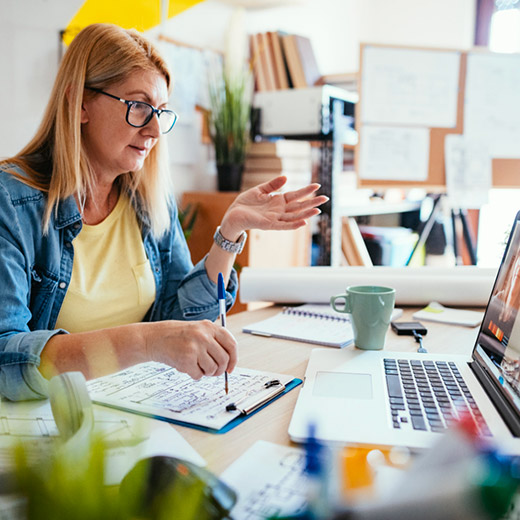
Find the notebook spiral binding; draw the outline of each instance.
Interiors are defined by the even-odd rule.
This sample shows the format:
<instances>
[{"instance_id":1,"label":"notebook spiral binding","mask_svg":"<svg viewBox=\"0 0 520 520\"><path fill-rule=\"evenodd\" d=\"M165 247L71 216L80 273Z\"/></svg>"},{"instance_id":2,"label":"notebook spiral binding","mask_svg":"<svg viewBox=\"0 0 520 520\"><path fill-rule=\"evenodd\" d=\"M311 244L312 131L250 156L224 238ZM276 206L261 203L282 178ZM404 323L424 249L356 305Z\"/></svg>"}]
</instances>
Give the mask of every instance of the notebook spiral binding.
<instances>
[{"instance_id":1,"label":"notebook spiral binding","mask_svg":"<svg viewBox=\"0 0 520 520\"><path fill-rule=\"evenodd\" d=\"M348 316L342 316L340 315L336 316L303 310L301 310L297 307L284 307L282 312L285 314L307 317L329 320L334 321L345 322L349 322L350 320Z\"/></svg>"}]
</instances>

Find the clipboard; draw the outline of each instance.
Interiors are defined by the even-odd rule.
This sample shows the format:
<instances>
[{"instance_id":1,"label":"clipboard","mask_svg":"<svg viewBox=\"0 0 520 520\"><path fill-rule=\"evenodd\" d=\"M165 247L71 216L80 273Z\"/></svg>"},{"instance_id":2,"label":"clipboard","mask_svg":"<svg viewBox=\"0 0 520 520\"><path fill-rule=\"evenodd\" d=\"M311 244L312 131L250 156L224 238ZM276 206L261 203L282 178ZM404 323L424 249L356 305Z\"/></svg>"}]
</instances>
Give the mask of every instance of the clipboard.
<instances>
[{"instance_id":1,"label":"clipboard","mask_svg":"<svg viewBox=\"0 0 520 520\"><path fill-rule=\"evenodd\" d=\"M226 433L245 421L262 410L270 404L277 400L291 390L302 384L302 380L298 378L294 378L293 380L284 386L284 390L268 400L259 405L253 410L251 412L242 414L236 417L225 426L218 430L175 420L164 419L160 417L153 417L160 420L165 420L170 423L216 434L222 434Z\"/></svg>"},{"instance_id":2,"label":"clipboard","mask_svg":"<svg viewBox=\"0 0 520 520\"><path fill-rule=\"evenodd\" d=\"M100 405L203 431L221 434L229 431L302 383L302 380L286 374L280 374L237 367L229 376L230 395L225 395L223 379L219 377L207 377L197 381L169 366L154 362L148 362L128 368L120 372L89 381L87 385L92 401ZM228 407L234 405L233 410Z\"/></svg>"}]
</instances>

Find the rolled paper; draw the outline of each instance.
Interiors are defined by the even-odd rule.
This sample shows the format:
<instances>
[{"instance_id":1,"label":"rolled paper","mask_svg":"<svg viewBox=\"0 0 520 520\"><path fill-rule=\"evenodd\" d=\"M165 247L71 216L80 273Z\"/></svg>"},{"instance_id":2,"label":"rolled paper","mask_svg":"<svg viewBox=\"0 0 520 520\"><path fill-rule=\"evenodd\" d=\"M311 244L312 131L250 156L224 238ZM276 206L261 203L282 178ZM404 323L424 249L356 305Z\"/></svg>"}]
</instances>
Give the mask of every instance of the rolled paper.
<instances>
[{"instance_id":1,"label":"rolled paper","mask_svg":"<svg viewBox=\"0 0 520 520\"><path fill-rule=\"evenodd\" d=\"M423 266L419 267L388 267L384 266L364 267L319 267L264 268L243 267L240 278L240 301L244 303L259 301L279 303L328 303L331 296L343 293L348 285L378 285L396 288L396 304L424 306L433 301L452 306L486 306L488 302L497 272L495 268L481 268L474 266L461 266L444 268Z\"/></svg>"}]
</instances>

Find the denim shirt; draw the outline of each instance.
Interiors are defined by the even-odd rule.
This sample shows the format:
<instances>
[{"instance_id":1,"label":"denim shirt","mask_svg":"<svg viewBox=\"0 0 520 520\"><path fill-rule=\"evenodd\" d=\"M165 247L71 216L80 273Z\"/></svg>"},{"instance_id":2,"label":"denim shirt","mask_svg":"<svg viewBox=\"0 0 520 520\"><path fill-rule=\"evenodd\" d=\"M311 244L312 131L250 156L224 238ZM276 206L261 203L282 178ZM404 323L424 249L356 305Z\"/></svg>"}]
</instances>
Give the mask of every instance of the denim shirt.
<instances>
[{"instance_id":1,"label":"denim shirt","mask_svg":"<svg viewBox=\"0 0 520 520\"><path fill-rule=\"evenodd\" d=\"M82 228L82 220L74 197L62 200L52 216L47 234L42 232L42 219L46 202L45 194L24 184L7 172L0 170L0 395L12 400L35 399L47 397L47 381L38 370L41 351L52 336L68 332L54 327L71 279L74 253L73 241ZM142 212L136 207L136 212L142 231L144 247L155 278L156 298L144 321L217 319L219 311L217 285L208 278L203 259L194 268L178 217L177 207L172 210L170 229L159 239L154 237ZM229 309L233 305L238 285L236 272L232 271L225 301Z\"/></svg>"}]
</instances>

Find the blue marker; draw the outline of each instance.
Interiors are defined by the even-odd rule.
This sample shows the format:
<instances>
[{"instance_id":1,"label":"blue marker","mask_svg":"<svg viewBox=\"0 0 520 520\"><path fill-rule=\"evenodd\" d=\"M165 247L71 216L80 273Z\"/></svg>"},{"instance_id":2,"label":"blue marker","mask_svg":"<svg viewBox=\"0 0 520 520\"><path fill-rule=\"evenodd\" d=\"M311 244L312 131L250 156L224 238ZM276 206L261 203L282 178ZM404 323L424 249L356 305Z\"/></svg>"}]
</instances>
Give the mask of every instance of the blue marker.
<instances>
[{"instance_id":1,"label":"blue marker","mask_svg":"<svg viewBox=\"0 0 520 520\"><path fill-rule=\"evenodd\" d=\"M219 312L220 316L221 324L225 329L226 326L226 307L225 288L224 279L222 273L218 273L218 290ZM228 385L228 374L226 370L225 374L225 392L227 395L229 390Z\"/></svg>"}]
</instances>

